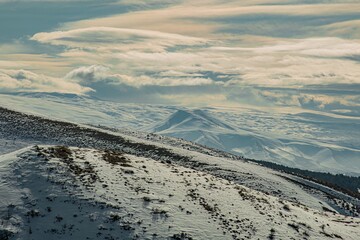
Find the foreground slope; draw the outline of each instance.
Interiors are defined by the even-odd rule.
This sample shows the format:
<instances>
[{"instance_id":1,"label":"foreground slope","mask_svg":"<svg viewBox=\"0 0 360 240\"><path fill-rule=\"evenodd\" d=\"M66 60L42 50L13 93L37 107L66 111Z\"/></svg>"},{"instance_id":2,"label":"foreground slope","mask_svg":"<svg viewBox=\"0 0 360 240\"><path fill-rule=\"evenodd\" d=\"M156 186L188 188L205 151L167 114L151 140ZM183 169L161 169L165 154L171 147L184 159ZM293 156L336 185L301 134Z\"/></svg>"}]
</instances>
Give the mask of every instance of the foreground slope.
<instances>
[{"instance_id":1,"label":"foreground slope","mask_svg":"<svg viewBox=\"0 0 360 240\"><path fill-rule=\"evenodd\" d=\"M43 239L225 239L357 239L360 233L360 220L328 212L322 212L307 207L299 203L289 202L276 197L253 190L236 183L207 173L176 165L169 160L158 161L117 151L49 146L36 146L5 155L0 158L0 192L7 192L7 196L0 203L0 234L4 239Z\"/></svg>"},{"instance_id":2,"label":"foreground slope","mask_svg":"<svg viewBox=\"0 0 360 240\"><path fill-rule=\"evenodd\" d=\"M52 144L120 151L141 157L146 157L161 161L168 160L180 165L207 172L225 179L232 180L254 189L290 200L302 203L309 207L321 210L324 206L329 209L328 203L333 208L345 214L358 215L359 200L351 198L335 198L336 192L331 190L334 194L323 196L322 192L316 192L312 189L293 183L285 179L293 176L268 169L249 162L245 159L223 152L211 149L182 140L167 138L158 135L129 132L119 132L113 129L102 129L65 122L52 120L0 108L0 139L4 144L0 149L0 151L7 152L14 149L37 144Z\"/></svg>"},{"instance_id":3,"label":"foreground slope","mask_svg":"<svg viewBox=\"0 0 360 240\"><path fill-rule=\"evenodd\" d=\"M119 131L115 129L102 129L65 122L47 119L0 108L0 143L3 143L0 152L8 152L35 144L51 144L120 151L129 154L161 161L170 161L182 166L209 173L215 176L230 180L256 190L291 201L304 204L310 208L321 210L328 209L352 216L359 216L360 200L340 193L332 189L315 186L296 178L292 175L279 172L260 166L240 157L189 142L180 139L168 138L154 134L129 131Z\"/></svg>"}]
</instances>

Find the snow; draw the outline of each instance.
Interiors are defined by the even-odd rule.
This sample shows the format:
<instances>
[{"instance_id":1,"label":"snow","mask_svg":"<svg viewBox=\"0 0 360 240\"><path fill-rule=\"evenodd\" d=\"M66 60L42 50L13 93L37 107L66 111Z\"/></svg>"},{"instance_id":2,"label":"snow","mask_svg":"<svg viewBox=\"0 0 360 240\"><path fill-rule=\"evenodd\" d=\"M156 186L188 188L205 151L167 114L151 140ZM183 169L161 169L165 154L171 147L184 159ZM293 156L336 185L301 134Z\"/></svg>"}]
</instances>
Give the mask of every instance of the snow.
<instances>
[{"instance_id":1,"label":"snow","mask_svg":"<svg viewBox=\"0 0 360 240\"><path fill-rule=\"evenodd\" d=\"M40 146L28 148L2 156L0 162L0 181L8 184L8 189L0 184L0 191L12 194L17 200L11 200L15 205L9 207L8 202L2 202L0 209L0 228L13 232L15 239L171 239L266 239L272 235L279 239L325 239L330 238L357 239L360 233L360 219L348 217L333 213L315 210L300 203L286 201L277 197L254 190L232 181L217 177L211 174L175 164L169 161L162 161L117 152L73 147L69 150L54 146ZM268 170L249 163L247 170L240 166L243 171L253 173L250 166L261 175L266 175ZM197 153L204 161L213 162L216 158L204 159L204 155ZM218 158L216 164L225 159ZM233 171L241 171L236 166ZM288 186L296 186L288 182ZM252 181L258 181L255 176Z\"/></svg>"},{"instance_id":2,"label":"snow","mask_svg":"<svg viewBox=\"0 0 360 240\"><path fill-rule=\"evenodd\" d=\"M239 157L179 139L165 137L135 131L93 127L51 120L0 109L0 139L5 139L2 152L9 152L0 158L0 236L14 233L13 239L94 239L208 239L238 239L244 238L265 239L274 236L281 239L315 239L332 238L355 239L359 234L360 219L342 215L335 211L356 216L356 212L346 211L340 207L346 198L347 206L360 205L359 201L328 188L324 194L324 186L316 184L315 188L311 190L287 179L292 178L299 182L303 181L306 186L313 184L287 174L277 172L247 161ZM64 147L48 146L32 147L31 144L51 144L72 146L69 151ZM9 153L15 147L21 148L24 144L30 146L15 152ZM203 119L208 115L200 114Z\"/></svg>"},{"instance_id":3,"label":"snow","mask_svg":"<svg viewBox=\"0 0 360 240\"><path fill-rule=\"evenodd\" d=\"M0 94L0 105L11 109L35 114L54 119L59 119L84 124L101 125L106 127L131 129L139 131L148 131L168 136L181 138L250 158L266 160L293 167L312 170L347 174L352 175L360 175L360 164L359 160L360 152L360 118L314 112L290 113L280 113L242 108L224 108L216 107L197 109L174 106L124 104L83 97L39 94L34 93L23 96L17 96ZM5 144L0 141L0 146Z\"/></svg>"},{"instance_id":4,"label":"snow","mask_svg":"<svg viewBox=\"0 0 360 240\"><path fill-rule=\"evenodd\" d=\"M262 134L255 133L250 131L235 127L200 110L190 111L178 110L167 119L143 130L173 137L181 138L232 153L239 154L248 158L258 159L272 161L283 165L320 171L326 171L359 174L360 172L359 158L360 154L360 149L346 147L342 147L327 143L316 142L312 140L290 139L278 139Z\"/></svg>"},{"instance_id":5,"label":"snow","mask_svg":"<svg viewBox=\"0 0 360 240\"><path fill-rule=\"evenodd\" d=\"M20 200L21 192L16 189L13 189L13 188L10 183L9 183L3 179L1 179L0 184L0 211L2 212L6 210L5 207L11 204L19 204ZM20 150L15 152L3 155L0 156L0 176L4 176L8 174L12 170L10 165L15 162L16 162L18 154L24 151L25 150Z\"/></svg>"},{"instance_id":6,"label":"snow","mask_svg":"<svg viewBox=\"0 0 360 240\"><path fill-rule=\"evenodd\" d=\"M291 184L276 172L246 161L239 157L179 139L163 137L155 134L148 134L140 132L126 131L120 131L112 129L99 129L95 127L91 127L46 119L11 111L0 109L0 137L5 139L11 137L22 143L29 145L42 143L91 148L115 150L142 157L148 157L160 161L171 161L177 164L197 170L206 172L219 177L237 182L253 189L289 200L302 203L314 209L322 210L323 205L329 208L337 207L339 204L330 197L324 197L321 192L309 191L307 188L301 189L298 184ZM340 204L344 214L357 215L357 210L351 208L347 210ZM319 204L318 196L322 197L321 204ZM343 201L340 197L339 201Z\"/></svg>"}]
</instances>

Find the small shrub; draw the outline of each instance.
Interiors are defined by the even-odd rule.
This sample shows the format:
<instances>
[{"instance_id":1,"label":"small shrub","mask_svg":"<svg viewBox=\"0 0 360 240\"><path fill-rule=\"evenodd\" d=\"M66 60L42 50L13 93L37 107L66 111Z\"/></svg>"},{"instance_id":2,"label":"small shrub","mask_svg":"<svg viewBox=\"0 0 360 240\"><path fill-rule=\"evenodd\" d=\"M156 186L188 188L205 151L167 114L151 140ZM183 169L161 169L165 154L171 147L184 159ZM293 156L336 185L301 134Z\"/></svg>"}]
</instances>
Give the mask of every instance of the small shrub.
<instances>
[{"instance_id":1,"label":"small shrub","mask_svg":"<svg viewBox=\"0 0 360 240\"><path fill-rule=\"evenodd\" d=\"M27 212L26 215L27 216L34 218L35 217L39 217L40 216L40 212L37 210L31 210Z\"/></svg>"},{"instance_id":2,"label":"small shrub","mask_svg":"<svg viewBox=\"0 0 360 240\"><path fill-rule=\"evenodd\" d=\"M150 197L144 196L143 198L144 202L151 202L151 201Z\"/></svg>"},{"instance_id":3,"label":"small shrub","mask_svg":"<svg viewBox=\"0 0 360 240\"><path fill-rule=\"evenodd\" d=\"M72 154L72 152L68 147L64 146L57 146L53 148L51 148L51 150L53 154L56 158L64 159L68 159Z\"/></svg>"},{"instance_id":4,"label":"small shrub","mask_svg":"<svg viewBox=\"0 0 360 240\"><path fill-rule=\"evenodd\" d=\"M155 208L153 208L151 212L152 214L159 215L166 217L168 217L168 214L166 210Z\"/></svg>"},{"instance_id":5,"label":"small shrub","mask_svg":"<svg viewBox=\"0 0 360 240\"><path fill-rule=\"evenodd\" d=\"M133 174L136 173L132 170L125 169L124 172L126 174Z\"/></svg>"},{"instance_id":6,"label":"small shrub","mask_svg":"<svg viewBox=\"0 0 360 240\"><path fill-rule=\"evenodd\" d=\"M109 219L111 222L116 222L122 219L121 218L119 215L115 214L110 214Z\"/></svg>"},{"instance_id":7,"label":"small shrub","mask_svg":"<svg viewBox=\"0 0 360 240\"><path fill-rule=\"evenodd\" d=\"M64 218L58 215L55 217L55 222L61 222L63 219Z\"/></svg>"},{"instance_id":8,"label":"small shrub","mask_svg":"<svg viewBox=\"0 0 360 240\"><path fill-rule=\"evenodd\" d=\"M5 229L1 230L0 228L0 239L3 240L7 240L12 239L10 238L14 235L13 232L10 231Z\"/></svg>"},{"instance_id":9,"label":"small shrub","mask_svg":"<svg viewBox=\"0 0 360 240\"><path fill-rule=\"evenodd\" d=\"M295 231L299 232L299 225L298 225L294 223L288 223L288 227L289 226L295 230Z\"/></svg>"},{"instance_id":10,"label":"small shrub","mask_svg":"<svg viewBox=\"0 0 360 240\"><path fill-rule=\"evenodd\" d=\"M284 210L289 211L291 210L289 205L287 204L286 203L283 207Z\"/></svg>"},{"instance_id":11,"label":"small shrub","mask_svg":"<svg viewBox=\"0 0 360 240\"><path fill-rule=\"evenodd\" d=\"M270 231L270 236L269 234L268 239L273 240L275 239L275 230L273 227Z\"/></svg>"},{"instance_id":12,"label":"small shrub","mask_svg":"<svg viewBox=\"0 0 360 240\"><path fill-rule=\"evenodd\" d=\"M132 167L130 164L131 161L124 156L123 157L123 153L112 151L108 151L110 150L106 151L105 152L103 155L103 160L104 160L109 163L113 165L120 165L124 167Z\"/></svg>"},{"instance_id":13,"label":"small shrub","mask_svg":"<svg viewBox=\"0 0 360 240\"><path fill-rule=\"evenodd\" d=\"M180 240L192 240L193 238L188 234L183 232L179 234L175 234L169 239Z\"/></svg>"}]
</instances>

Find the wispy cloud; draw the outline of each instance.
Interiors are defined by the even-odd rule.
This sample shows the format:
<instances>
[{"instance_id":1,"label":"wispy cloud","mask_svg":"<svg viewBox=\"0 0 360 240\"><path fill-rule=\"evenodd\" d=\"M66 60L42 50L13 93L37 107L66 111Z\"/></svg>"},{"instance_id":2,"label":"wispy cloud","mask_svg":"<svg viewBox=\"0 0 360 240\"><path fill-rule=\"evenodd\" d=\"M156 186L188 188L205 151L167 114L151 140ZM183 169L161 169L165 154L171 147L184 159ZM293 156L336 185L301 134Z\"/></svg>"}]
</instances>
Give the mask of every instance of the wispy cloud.
<instances>
[{"instance_id":1,"label":"wispy cloud","mask_svg":"<svg viewBox=\"0 0 360 240\"><path fill-rule=\"evenodd\" d=\"M195 46L199 44L205 44L207 40L199 38L185 36L178 34L172 34L155 31L132 29L105 27L91 27L93 28L75 29L76 30L37 33L29 39L44 43L55 45L62 45L73 48L92 49L96 49L102 51L110 50L127 51L131 50L152 51L160 51L166 49L164 48L173 47L179 45L183 46L186 45Z\"/></svg>"},{"instance_id":2,"label":"wispy cloud","mask_svg":"<svg viewBox=\"0 0 360 240\"><path fill-rule=\"evenodd\" d=\"M29 71L23 70L0 70L0 90L8 92L20 92L24 91L37 92L53 92L68 93L83 94L92 91L92 89L87 87L83 87L77 83L73 81L69 81L62 79L37 74Z\"/></svg>"}]
</instances>

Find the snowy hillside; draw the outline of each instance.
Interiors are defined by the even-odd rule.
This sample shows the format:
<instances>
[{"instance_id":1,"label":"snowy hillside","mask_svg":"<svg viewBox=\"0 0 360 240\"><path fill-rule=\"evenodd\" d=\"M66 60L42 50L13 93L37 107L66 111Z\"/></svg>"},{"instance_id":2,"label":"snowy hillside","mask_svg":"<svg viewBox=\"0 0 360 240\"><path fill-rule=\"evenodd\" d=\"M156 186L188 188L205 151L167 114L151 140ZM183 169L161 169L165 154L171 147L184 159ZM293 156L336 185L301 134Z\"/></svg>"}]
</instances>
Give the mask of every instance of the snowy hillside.
<instances>
[{"instance_id":1,"label":"snowy hillside","mask_svg":"<svg viewBox=\"0 0 360 240\"><path fill-rule=\"evenodd\" d=\"M6 197L2 196L0 204L0 236L4 239L75 239L357 239L360 233L360 219L346 217L330 212L325 212L312 209L300 203L289 202L276 197L253 190L231 181L189 168L179 166L169 161L156 161L150 158L139 157L121 152L90 149L49 146L36 146L5 155L0 158L0 193L6 193Z\"/></svg>"},{"instance_id":2,"label":"snowy hillside","mask_svg":"<svg viewBox=\"0 0 360 240\"><path fill-rule=\"evenodd\" d=\"M143 130L173 137L181 138L211 147L251 158L271 161L285 165L320 171L345 172L360 173L359 156L360 158L360 150L346 147L340 147L329 144L320 143L309 140L294 139L288 138L278 139L262 134L255 133L250 131L235 127L226 122L211 116L206 112L199 110L189 111L179 110L170 116L165 120L150 127Z\"/></svg>"},{"instance_id":3,"label":"snowy hillside","mask_svg":"<svg viewBox=\"0 0 360 240\"><path fill-rule=\"evenodd\" d=\"M315 112L307 113L272 113L261 110L257 110L242 108L211 108L195 109L171 106L151 105L120 104L81 96L33 93L17 96L0 94L0 105L11 109L43 116L48 118L59 119L85 124L100 125L117 129L122 128L159 133L168 136L178 137L247 157L262 160L266 160L282 164L287 166L318 171L326 171L356 175L360 175L360 130L360 118Z\"/></svg>"},{"instance_id":4,"label":"snowy hillside","mask_svg":"<svg viewBox=\"0 0 360 240\"><path fill-rule=\"evenodd\" d=\"M4 155L0 157L0 232L2 239L82 239L86 235L87 239L205 239L258 239L275 238L316 239L329 238L356 239L360 232L359 211L360 201L329 188L292 175L275 171L230 154L179 139L165 138L159 135L103 129L48 119L0 108L0 136L1 150ZM50 143L57 146L44 146ZM29 147L12 152L25 146Z\"/></svg>"}]
</instances>

